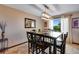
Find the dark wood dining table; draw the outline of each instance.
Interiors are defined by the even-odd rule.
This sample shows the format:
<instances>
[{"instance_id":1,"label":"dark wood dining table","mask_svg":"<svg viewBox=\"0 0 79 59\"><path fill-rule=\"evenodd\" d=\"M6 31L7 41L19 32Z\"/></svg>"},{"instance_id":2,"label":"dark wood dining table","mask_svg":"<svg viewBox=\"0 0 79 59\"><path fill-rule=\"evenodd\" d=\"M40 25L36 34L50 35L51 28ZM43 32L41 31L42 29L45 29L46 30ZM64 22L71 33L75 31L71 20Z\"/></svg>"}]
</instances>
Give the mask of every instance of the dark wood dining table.
<instances>
[{"instance_id":1,"label":"dark wood dining table","mask_svg":"<svg viewBox=\"0 0 79 59\"><path fill-rule=\"evenodd\" d=\"M54 46L53 47L53 52L55 55L56 53L56 46L57 42L56 44L57 38L59 38L60 37L62 33L60 32L46 32L48 33L44 32L45 33L41 32L43 33L39 32L41 33L37 33L35 34L41 35L45 37L51 37L49 38L53 39L54 43L53 41L53 45L52 43L50 47L49 46L49 54L53 53L52 52L51 53L52 47L51 46ZM46 40L46 39L45 38L45 40Z\"/></svg>"}]
</instances>

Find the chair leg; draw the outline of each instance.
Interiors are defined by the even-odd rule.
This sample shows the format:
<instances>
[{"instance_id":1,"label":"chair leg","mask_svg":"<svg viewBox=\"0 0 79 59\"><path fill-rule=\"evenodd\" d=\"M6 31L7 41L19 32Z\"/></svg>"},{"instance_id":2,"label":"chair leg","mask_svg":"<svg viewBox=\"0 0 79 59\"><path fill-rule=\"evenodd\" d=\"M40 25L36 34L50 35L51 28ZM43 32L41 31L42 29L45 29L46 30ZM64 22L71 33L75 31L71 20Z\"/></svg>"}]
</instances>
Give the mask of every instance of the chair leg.
<instances>
[{"instance_id":1,"label":"chair leg","mask_svg":"<svg viewBox=\"0 0 79 59\"><path fill-rule=\"evenodd\" d=\"M65 54L65 45L63 48L63 52L61 53Z\"/></svg>"},{"instance_id":2,"label":"chair leg","mask_svg":"<svg viewBox=\"0 0 79 59\"><path fill-rule=\"evenodd\" d=\"M42 54L44 54L44 48L42 48Z\"/></svg>"},{"instance_id":3,"label":"chair leg","mask_svg":"<svg viewBox=\"0 0 79 59\"><path fill-rule=\"evenodd\" d=\"M30 43L28 43L28 55L30 52Z\"/></svg>"},{"instance_id":4,"label":"chair leg","mask_svg":"<svg viewBox=\"0 0 79 59\"><path fill-rule=\"evenodd\" d=\"M63 54L63 50L62 47L60 53Z\"/></svg>"},{"instance_id":5,"label":"chair leg","mask_svg":"<svg viewBox=\"0 0 79 59\"><path fill-rule=\"evenodd\" d=\"M36 54L38 54L38 49L36 44L35 50L36 48Z\"/></svg>"},{"instance_id":6,"label":"chair leg","mask_svg":"<svg viewBox=\"0 0 79 59\"><path fill-rule=\"evenodd\" d=\"M51 54L51 45L49 48L49 54Z\"/></svg>"},{"instance_id":7,"label":"chair leg","mask_svg":"<svg viewBox=\"0 0 79 59\"><path fill-rule=\"evenodd\" d=\"M44 50L42 48L42 54L44 54Z\"/></svg>"},{"instance_id":8,"label":"chair leg","mask_svg":"<svg viewBox=\"0 0 79 59\"><path fill-rule=\"evenodd\" d=\"M64 46L61 50L61 54L65 54L65 48Z\"/></svg>"},{"instance_id":9,"label":"chair leg","mask_svg":"<svg viewBox=\"0 0 79 59\"><path fill-rule=\"evenodd\" d=\"M32 44L32 54L34 54L34 44Z\"/></svg>"}]
</instances>

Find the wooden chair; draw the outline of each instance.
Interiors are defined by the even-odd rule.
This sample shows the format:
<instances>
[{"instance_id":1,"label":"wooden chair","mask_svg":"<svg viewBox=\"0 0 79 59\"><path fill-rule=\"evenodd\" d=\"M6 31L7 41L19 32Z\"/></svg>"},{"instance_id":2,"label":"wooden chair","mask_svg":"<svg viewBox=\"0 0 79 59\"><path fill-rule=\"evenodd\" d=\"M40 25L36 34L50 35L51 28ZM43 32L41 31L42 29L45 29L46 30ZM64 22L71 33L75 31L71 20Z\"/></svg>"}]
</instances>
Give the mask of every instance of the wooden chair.
<instances>
[{"instance_id":1,"label":"wooden chair","mask_svg":"<svg viewBox=\"0 0 79 59\"><path fill-rule=\"evenodd\" d=\"M33 50L31 50L33 45L32 44L32 37L31 36L33 35L27 32L27 36L28 42L28 53L32 52L33 54Z\"/></svg>"},{"instance_id":2,"label":"wooden chair","mask_svg":"<svg viewBox=\"0 0 79 59\"><path fill-rule=\"evenodd\" d=\"M43 36L39 35L41 36L37 35L36 48L38 50L37 53L40 53L41 51L42 54L46 54L48 53L44 51L49 47L50 47L50 42L45 41L45 39L49 39L50 41L50 38ZM38 51L39 51L40 52L38 52Z\"/></svg>"},{"instance_id":3,"label":"wooden chair","mask_svg":"<svg viewBox=\"0 0 79 59\"><path fill-rule=\"evenodd\" d=\"M56 46L57 50L58 51L62 54L66 53L65 52L66 47L65 49L66 44L66 40L68 35L68 31L67 33L63 35L62 33L61 38L61 40L57 40Z\"/></svg>"}]
</instances>

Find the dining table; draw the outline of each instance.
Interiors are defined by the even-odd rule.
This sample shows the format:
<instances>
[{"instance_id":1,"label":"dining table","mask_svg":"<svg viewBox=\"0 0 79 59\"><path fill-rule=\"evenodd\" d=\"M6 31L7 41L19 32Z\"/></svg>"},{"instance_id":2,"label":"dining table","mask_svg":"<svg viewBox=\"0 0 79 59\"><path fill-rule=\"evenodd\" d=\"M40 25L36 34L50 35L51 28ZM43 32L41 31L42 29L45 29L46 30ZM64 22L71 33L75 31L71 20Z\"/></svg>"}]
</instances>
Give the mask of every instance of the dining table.
<instances>
[{"instance_id":1,"label":"dining table","mask_svg":"<svg viewBox=\"0 0 79 59\"><path fill-rule=\"evenodd\" d=\"M53 44L50 45L49 50L49 54L52 54L51 49L52 51L52 45L53 47L53 53L56 54L56 52L57 48L56 50L57 38L59 38L60 37L62 33L61 32L57 32L52 31L48 32L43 32L35 33L41 35L45 37L49 37L52 38L53 42L54 40ZM45 40L46 40L46 39L45 38Z\"/></svg>"}]
</instances>

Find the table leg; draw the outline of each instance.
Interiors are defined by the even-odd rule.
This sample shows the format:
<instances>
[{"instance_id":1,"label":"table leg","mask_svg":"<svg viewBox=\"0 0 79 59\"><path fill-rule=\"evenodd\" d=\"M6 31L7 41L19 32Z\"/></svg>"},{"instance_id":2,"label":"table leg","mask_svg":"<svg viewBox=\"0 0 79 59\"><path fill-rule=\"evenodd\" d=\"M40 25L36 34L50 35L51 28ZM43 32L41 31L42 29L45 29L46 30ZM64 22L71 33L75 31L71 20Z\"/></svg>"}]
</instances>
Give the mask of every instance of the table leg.
<instances>
[{"instance_id":1,"label":"table leg","mask_svg":"<svg viewBox=\"0 0 79 59\"><path fill-rule=\"evenodd\" d=\"M54 39L54 42L53 53L56 54L56 39Z\"/></svg>"},{"instance_id":2,"label":"table leg","mask_svg":"<svg viewBox=\"0 0 79 59\"><path fill-rule=\"evenodd\" d=\"M51 45L49 48L49 54L51 54Z\"/></svg>"}]
</instances>

